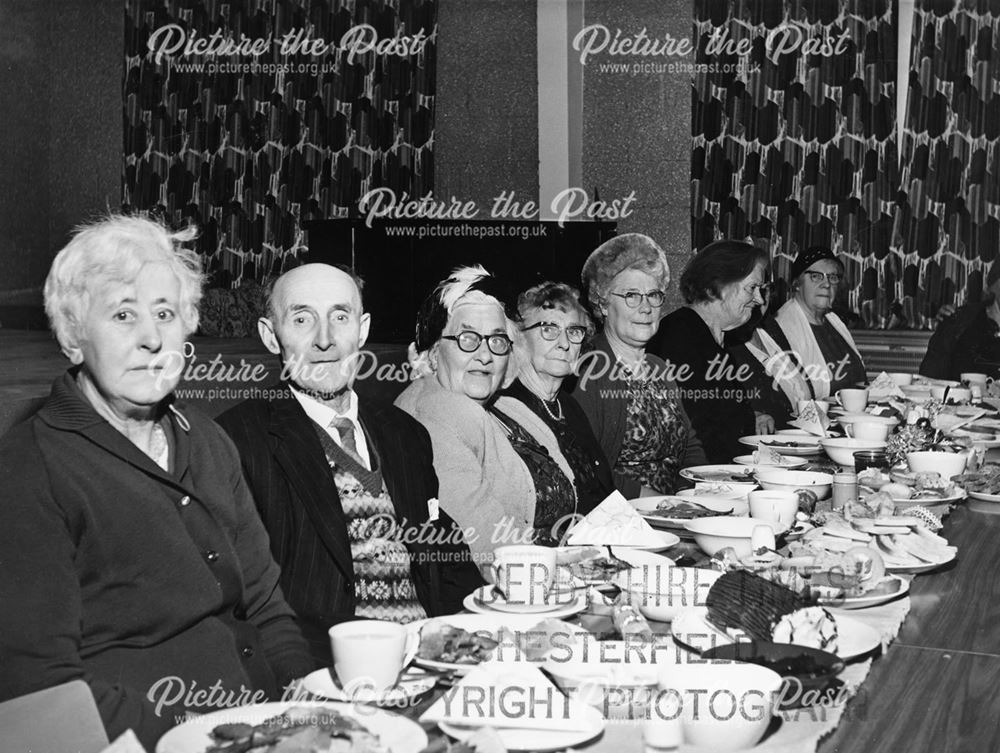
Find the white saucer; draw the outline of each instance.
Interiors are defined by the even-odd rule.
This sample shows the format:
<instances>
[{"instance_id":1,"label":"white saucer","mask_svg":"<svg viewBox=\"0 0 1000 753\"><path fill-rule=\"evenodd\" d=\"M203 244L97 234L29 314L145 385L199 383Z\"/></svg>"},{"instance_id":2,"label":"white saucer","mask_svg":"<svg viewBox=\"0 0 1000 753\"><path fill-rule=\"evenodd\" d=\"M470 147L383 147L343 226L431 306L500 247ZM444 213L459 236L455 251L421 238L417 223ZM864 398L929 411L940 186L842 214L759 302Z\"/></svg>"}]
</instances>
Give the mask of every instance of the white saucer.
<instances>
[{"instance_id":1,"label":"white saucer","mask_svg":"<svg viewBox=\"0 0 1000 753\"><path fill-rule=\"evenodd\" d=\"M412 669L408 671L397 685L382 692L377 693L370 689L360 687L349 696L334 678L333 668L324 668L311 673L302 679L302 687L310 693L323 699L360 703L372 703L376 705L397 707L409 705L409 701L431 690L437 681L437 677L418 670L415 674Z\"/></svg>"},{"instance_id":2,"label":"white saucer","mask_svg":"<svg viewBox=\"0 0 1000 753\"><path fill-rule=\"evenodd\" d=\"M588 722L587 729L569 731L533 729L524 729L497 727L496 731L507 751L533 751L537 753L562 750L580 745L594 738L602 732L606 723L597 708L586 707ZM437 725L448 735L459 740L466 740L481 727L451 724L447 722L441 722Z\"/></svg>"},{"instance_id":3,"label":"white saucer","mask_svg":"<svg viewBox=\"0 0 1000 753\"><path fill-rule=\"evenodd\" d=\"M535 614L556 618L574 615L585 610L587 606L587 592L570 592L562 591L551 594L544 604L508 604L502 594L492 586L487 585L479 588L463 600L463 606L470 611L481 614L509 613L516 614Z\"/></svg>"}]
</instances>

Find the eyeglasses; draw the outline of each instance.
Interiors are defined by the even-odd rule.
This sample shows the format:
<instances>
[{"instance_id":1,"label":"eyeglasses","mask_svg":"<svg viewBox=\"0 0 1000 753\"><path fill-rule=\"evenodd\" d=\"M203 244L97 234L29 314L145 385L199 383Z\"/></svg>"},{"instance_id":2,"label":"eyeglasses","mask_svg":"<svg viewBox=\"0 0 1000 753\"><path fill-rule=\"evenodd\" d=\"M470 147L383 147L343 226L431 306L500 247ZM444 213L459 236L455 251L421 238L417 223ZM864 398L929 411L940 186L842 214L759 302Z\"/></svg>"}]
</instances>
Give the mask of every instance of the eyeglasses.
<instances>
[{"instance_id":1,"label":"eyeglasses","mask_svg":"<svg viewBox=\"0 0 1000 753\"><path fill-rule=\"evenodd\" d=\"M568 340L572 344L579 344L583 342L587 333L587 329L585 326L573 325L566 327L562 327L556 324L547 322L538 322L522 329L522 332L538 328L543 339L549 341L554 341L558 339L561 332L565 332Z\"/></svg>"},{"instance_id":2,"label":"eyeglasses","mask_svg":"<svg viewBox=\"0 0 1000 753\"><path fill-rule=\"evenodd\" d=\"M639 308L644 297L652 307L658 307L662 305L665 299L665 295L663 291L659 290L654 290L646 293L641 293L637 291L630 291L626 293L620 293L612 292L611 295L623 298L626 304L629 308Z\"/></svg>"},{"instance_id":3,"label":"eyeglasses","mask_svg":"<svg viewBox=\"0 0 1000 753\"><path fill-rule=\"evenodd\" d=\"M440 339L445 339L455 341L462 352L473 353L477 351L485 339L489 351L494 355L501 356L509 354L513 344L510 338L504 334L494 334L484 335L471 331L464 331L456 335L442 335Z\"/></svg>"},{"instance_id":4,"label":"eyeglasses","mask_svg":"<svg viewBox=\"0 0 1000 753\"><path fill-rule=\"evenodd\" d=\"M843 275L839 273L825 273L811 270L804 273L813 284L821 284L825 279L832 285L837 285L842 281Z\"/></svg>"}]
</instances>

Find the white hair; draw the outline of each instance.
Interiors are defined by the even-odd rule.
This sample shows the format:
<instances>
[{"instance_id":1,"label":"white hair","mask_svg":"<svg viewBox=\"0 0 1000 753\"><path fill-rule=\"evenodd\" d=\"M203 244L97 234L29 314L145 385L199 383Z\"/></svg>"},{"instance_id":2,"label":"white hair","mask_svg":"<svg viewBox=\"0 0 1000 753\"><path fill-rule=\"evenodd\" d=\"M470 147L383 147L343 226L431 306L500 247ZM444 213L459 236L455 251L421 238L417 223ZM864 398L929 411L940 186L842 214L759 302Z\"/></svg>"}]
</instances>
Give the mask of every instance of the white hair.
<instances>
[{"instance_id":1,"label":"white hair","mask_svg":"<svg viewBox=\"0 0 1000 753\"><path fill-rule=\"evenodd\" d=\"M44 286L45 307L51 326L63 351L78 344L79 328L93 297L110 284L127 284L134 281L146 263L163 263L173 272L180 284L180 317L186 336L197 329L203 280L201 261L197 253L180 245L195 238L198 232L193 226L173 233L154 220L143 217L113 214L100 220L77 227L71 241L56 255Z\"/></svg>"}]
</instances>

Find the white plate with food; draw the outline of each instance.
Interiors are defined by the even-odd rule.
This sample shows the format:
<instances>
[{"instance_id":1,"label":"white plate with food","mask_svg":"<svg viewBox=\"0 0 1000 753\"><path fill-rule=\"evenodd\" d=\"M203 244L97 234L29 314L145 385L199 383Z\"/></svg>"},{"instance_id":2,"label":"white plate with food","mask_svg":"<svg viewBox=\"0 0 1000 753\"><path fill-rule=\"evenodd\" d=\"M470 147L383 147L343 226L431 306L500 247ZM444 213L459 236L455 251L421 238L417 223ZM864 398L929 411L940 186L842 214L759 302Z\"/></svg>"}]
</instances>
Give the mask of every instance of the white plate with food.
<instances>
[{"instance_id":1,"label":"white plate with food","mask_svg":"<svg viewBox=\"0 0 1000 753\"><path fill-rule=\"evenodd\" d=\"M908 580L895 575L889 575L869 591L857 596L822 596L819 600L820 605L830 608L849 610L861 609L884 604L901 597L909 592L910 584Z\"/></svg>"},{"instance_id":2,"label":"white plate with food","mask_svg":"<svg viewBox=\"0 0 1000 753\"><path fill-rule=\"evenodd\" d=\"M318 698L334 701L361 703L374 703L375 705L404 708L411 705L413 700L430 691L437 682L438 677L419 670L409 670L403 674L398 683L385 691L377 692L370 688L362 687L352 690L345 691L336 677L333 668L324 668L311 673L302 679L302 688Z\"/></svg>"},{"instance_id":3,"label":"white plate with food","mask_svg":"<svg viewBox=\"0 0 1000 753\"><path fill-rule=\"evenodd\" d=\"M744 465L734 464L718 464L716 465L705 465L688 467L680 470L680 476L690 481L708 483L714 483L730 485L736 487L744 486L749 489L757 485L753 474L753 470Z\"/></svg>"},{"instance_id":4,"label":"white plate with food","mask_svg":"<svg viewBox=\"0 0 1000 753\"><path fill-rule=\"evenodd\" d=\"M583 744L601 734L605 726L605 721L597 708L586 706L582 711L587 720L587 728L580 730L546 730L540 729L494 728L507 751L533 751L540 753L562 750ZM464 742L482 727L459 725L440 721L437 726L448 735Z\"/></svg>"},{"instance_id":5,"label":"white plate with food","mask_svg":"<svg viewBox=\"0 0 1000 753\"><path fill-rule=\"evenodd\" d=\"M628 501L651 526L684 530L684 523L689 520L705 517L713 517L733 514L736 500L724 500L712 499L698 500L670 495L642 497Z\"/></svg>"},{"instance_id":6,"label":"white plate with food","mask_svg":"<svg viewBox=\"0 0 1000 753\"><path fill-rule=\"evenodd\" d=\"M566 569L582 586L612 587L618 574L637 567L673 566L673 561L664 555L637 549L613 547L609 553L609 547L559 547L557 551L557 561L561 569Z\"/></svg>"},{"instance_id":7,"label":"white plate with food","mask_svg":"<svg viewBox=\"0 0 1000 753\"><path fill-rule=\"evenodd\" d=\"M785 435L752 435L739 438L740 443L753 448L763 445L782 454L802 456L819 454L822 450L817 437L800 437Z\"/></svg>"},{"instance_id":8,"label":"white plate with food","mask_svg":"<svg viewBox=\"0 0 1000 753\"><path fill-rule=\"evenodd\" d=\"M678 614L671 623L671 632L675 640L701 653L715 646L732 644L737 640L728 633L712 625L707 619L708 607L693 607ZM879 648L881 641L877 631L853 618L837 615L835 619L838 632L838 648L835 654L846 661L863 656ZM751 639L740 631L734 631L742 637L738 639L745 642Z\"/></svg>"},{"instance_id":9,"label":"white plate with food","mask_svg":"<svg viewBox=\"0 0 1000 753\"><path fill-rule=\"evenodd\" d=\"M544 661L551 649L557 648L571 652L571 646L591 634L585 629L548 616L497 614L465 614L461 613L412 623L407 627L416 637L419 647L413 663L426 669L464 675L477 665L492 658L511 660Z\"/></svg>"},{"instance_id":10,"label":"white plate with food","mask_svg":"<svg viewBox=\"0 0 1000 753\"><path fill-rule=\"evenodd\" d=\"M537 615L541 617L559 618L574 615L585 610L587 606L586 591L555 591L541 604L509 603L501 592L491 585L484 585L463 599L463 606L469 611L481 614L494 614L501 613L519 615Z\"/></svg>"},{"instance_id":11,"label":"white plate with food","mask_svg":"<svg viewBox=\"0 0 1000 753\"><path fill-rule=\"evenodd\" d=\"M894 563L887 557L885 566L886 572L896 574L917 574L929 572L953 561L957 555L957 551L951 551L943 553L932 561L923 561L915 557L911 558L912 564L902 564Z\"/></svg>"},{"instance_id":12,"label":"white plate with food","mask_svg":"<svg viewBox=\"0 0 1000 753\"><path fill-rule=\"evenodd\" d=\"M297 724L281 729L282 750L328 750L330 743L330 732L339 737L349 736L351 753L380 753L387 750L391 753L418 753L428 746L428 737L418 724L400 715L366 706L329 702L299 702L291 701L256 704L211 712L182 723L165 733L156 745L155 753L210 753L227 750L234 739L214 737L212 732L237 735L242 732L247 737L254 732L253 727L285 714ZM266 751L271 749L259 745L252 750ZM302 738L301 746L295 748L295 741ZM251 750L242 746L232 750Z\"/></svg>"},{"instance_id":13,"label":"white plate with food","mask_svg":"<svg viewBox=\"0 0 1000 753\"><path fill-rule=\"evenodd\" d=\"M753 454L737 456L733 458L734 463L737 464L751 467L754 473L761 468L777 468L792 469L799 468L805 465L809 462L807 459L788 455L779 455L782 459L778 462L772 463L759 463L755 461Z\"/></svg>"}]
</instances>

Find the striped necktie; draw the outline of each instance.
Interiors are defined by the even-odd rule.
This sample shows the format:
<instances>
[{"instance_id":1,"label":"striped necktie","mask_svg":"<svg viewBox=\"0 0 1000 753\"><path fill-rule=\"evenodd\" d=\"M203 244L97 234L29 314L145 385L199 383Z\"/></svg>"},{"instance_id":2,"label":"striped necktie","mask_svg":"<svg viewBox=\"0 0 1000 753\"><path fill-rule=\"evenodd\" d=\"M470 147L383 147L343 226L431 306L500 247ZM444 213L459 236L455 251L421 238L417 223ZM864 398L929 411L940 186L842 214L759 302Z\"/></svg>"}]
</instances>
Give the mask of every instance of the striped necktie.
<instances>
[{"instance_id":1,"label":"striped necktie","mask_svg":"<svg viewBox=\"0 0 1000 753\"><path fill-rule=\"evenodd\" d=\"M330 427L336 429L339 435L343 450L364 468L368 469L368 465L364 461L359 454L357 449L354 424L349 418L342 416L336 416L330 423Z\"/></svg>"}]
</instances>

